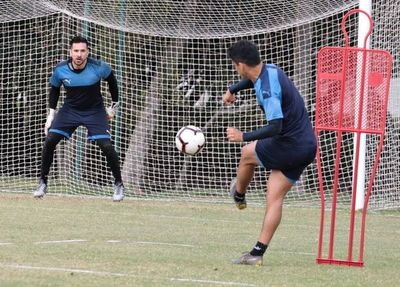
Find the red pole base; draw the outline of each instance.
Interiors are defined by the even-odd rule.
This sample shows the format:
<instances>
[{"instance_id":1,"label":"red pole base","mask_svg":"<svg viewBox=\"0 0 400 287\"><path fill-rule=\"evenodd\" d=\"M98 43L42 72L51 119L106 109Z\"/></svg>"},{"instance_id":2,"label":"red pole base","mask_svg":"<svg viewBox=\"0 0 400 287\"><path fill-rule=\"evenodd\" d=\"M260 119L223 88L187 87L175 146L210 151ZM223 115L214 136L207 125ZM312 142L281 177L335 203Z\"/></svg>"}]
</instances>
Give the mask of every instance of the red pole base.
<instances>
[{"instance_id":1,"label":"red pole base","mask_svg":"<svg viewBox=\"0 0 400 287\"><path fill-rule=\"evenodd\" d=\"M358 267L362 267L364 266L364 262L360 261L353 261L334 259L329 259L317 258L316 261L319 264L325 264L338 265L353 266Z\"/></svg>"}]
</instances>

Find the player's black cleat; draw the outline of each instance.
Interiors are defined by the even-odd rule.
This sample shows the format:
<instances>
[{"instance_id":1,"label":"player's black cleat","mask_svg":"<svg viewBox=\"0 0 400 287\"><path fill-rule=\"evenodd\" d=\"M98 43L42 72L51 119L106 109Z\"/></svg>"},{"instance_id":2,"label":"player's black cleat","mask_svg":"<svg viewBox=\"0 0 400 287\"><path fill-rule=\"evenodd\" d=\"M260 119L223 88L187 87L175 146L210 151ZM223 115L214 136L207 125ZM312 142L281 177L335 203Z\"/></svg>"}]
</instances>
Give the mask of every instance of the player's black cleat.
<instances>
[{"instance_id":1,"label":"player's black cleat","mask_svg":"<svg viewBox=\"0 0 400 287\"><path fill-rule=\"evenodd\" d=\"M240 257L231 261L233 262L231 263L236 264L249 265L258 266L262 266L263 264L263 256L254 256L252 255L248 252L246 252Z\"/></svg>"},{"instance_id":2,"label":"player's black cleat","mask_svg":"<svg viewBox=\"0 0 400 287\"><path fill-rule=\"evenodd\" d=\"M233 178L230 185L230 195L233 199L235 203L237 208L240 210L244 209L247 207L247 203L245 198L245 194L244 194L241 196L237 196L236 186L237 178Z\"/></svg>"}]
</instances>

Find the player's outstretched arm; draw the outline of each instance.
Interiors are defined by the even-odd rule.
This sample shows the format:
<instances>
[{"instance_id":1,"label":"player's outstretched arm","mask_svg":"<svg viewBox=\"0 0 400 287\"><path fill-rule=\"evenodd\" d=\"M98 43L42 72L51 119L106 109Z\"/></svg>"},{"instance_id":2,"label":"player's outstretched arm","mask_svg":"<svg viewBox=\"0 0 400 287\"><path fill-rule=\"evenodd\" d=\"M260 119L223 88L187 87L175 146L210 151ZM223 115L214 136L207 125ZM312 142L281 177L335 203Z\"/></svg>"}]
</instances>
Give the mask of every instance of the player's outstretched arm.
<instances>
[{"instance_id":1,"label":"player's outstretched arm","mask_svg":"<svg viewBox=\"0 0 400 287\"><path fill-rule=\"evenodd\" d=\"M45 125L44 130L45 135L47 136L49 128L50 128L53 121L56 113L56 109L58 101L60 94L60 86L58 87L51 85L49 92L49 112L46 121Z\"/></svg>"},{"instance_id":2,"label":"player's outstretched arm","mask_svg":"<svg viewBox=\"0 0 400 287\"><path fill-rule=\"evenodd\" d=\"M50 128L53 121L56 113L55 109L50 108L49 111L49 113L47 117L45 125L44 130L45 135L47 136L49 128Z\"/></svg>"},{"instance_id":3,"label":"player's outstretched arm","mask_svg":"<svg viewBox=\"0 0 400 287\"><path fill-rule=\"evenodd\" d=\"M235 101L236 99L235 94L240 91L246 89L253 88L254 86L253 82L251 80L247 79L243 79L238 82L230 86L223 97L223 103L227 105L232 105Z\"/></svg>"},{"instance_id":4,"label":"player's outstretched arm","mask_svg":"<svg viewBox=\"0 0 400 287\"><path fill-rule=\"evenodd\" d=\"M234 84L233 84L228 88L229 90L232 94L236 94L238 92L242 90L249 89L254 87L254 85L252 81L248 79L243 79L238 82Z\"/></svg>"},{"instance_id":5,"label":"player's outstretched arm","mask_svg":"<svg viewBox=\"0 0 400 287\"><path fill-rule=\"evenodd\" d=\"M109 120L111 121L117 112L120 105L119 103L119 99L118 86L116 78L113 72L111 71L110 75L105 79L108 83L109 89L111 96L112 102L110 106L106 108L106 110Z\"/></svg>"}]
</instances>

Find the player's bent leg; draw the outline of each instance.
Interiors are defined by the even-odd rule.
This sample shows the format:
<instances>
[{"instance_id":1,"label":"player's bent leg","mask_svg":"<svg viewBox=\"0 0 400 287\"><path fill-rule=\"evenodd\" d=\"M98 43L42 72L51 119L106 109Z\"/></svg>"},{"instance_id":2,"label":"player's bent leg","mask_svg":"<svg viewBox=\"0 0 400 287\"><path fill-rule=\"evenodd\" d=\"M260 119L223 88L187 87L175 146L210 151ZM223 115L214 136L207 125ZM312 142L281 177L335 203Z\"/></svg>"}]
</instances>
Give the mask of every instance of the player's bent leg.
<instances>
[{"instance_id":1,"label":"player's bent leg","mask_svg":"<svg viewBox=\"0 0 400 287\"><path fill-rule=\"evenodd\" d=\"M120 166L119 159L118 155L109 139L98 139L96 141L106 158L107 163L113 174L115 181L114 188L113 201L123 201L125 189L122 181Z\"/></svg>"},{"instance_id":2,"label":"player's bent leg","mask_svg":"<svg viewBox=\"0 0 400 287\"><path fill-rule=\"evenodd\" d=\"M230 195L233 199L236 206L239 210L245 209L247 207L247 203L245 198L245 194L243 193L239 193L238 194L236 185L237 181L237 177L233 178L230 185L230 189L229 191Z\"/></svg>"},{"instance_id":3,"label":"player's bent leg","mask_svg":"<svg viewBox=\"0 0 400 287\"><path fill-rule=\"evenodd\" d=\"M247 207L247 203L245 197L246 190L254 174L255 167L258 165L258 161L256 157L255 150L256 142L251 142L243 147L241 153L241 157L237 171L237 177L232 180L230 188L230 193L238 209L243 209Z\"/></svg>"},{"instance_id":4,"label":"player's bent leg","mask_svg":"<svg viewBox=\"0 0 400 287\"><path fill-rule=\"evenodd\" d=\"M239 165L237 171L237 191L240 193L245 193L253 177L255 168L259 165L256 155L255 149L256 141L254 141L242 147L240 160Z\"/></svg>"},{"instance_id":5,"label":"player's bent leg","mask_svg":"<svg viewBox=\"0 0 400 287\"><path fill-rule=\"evenodd\" d=\"M59 143L64 136L56 133L49 133L45 141L43 146L41 160L42 158L41 167L41 172L40 176L39 185L37 189L33 194L34 198L42 198L47 192L47 180L50 168L53 161L54 156L54 152L58 143Z\"/></svg>"}]
</instances>

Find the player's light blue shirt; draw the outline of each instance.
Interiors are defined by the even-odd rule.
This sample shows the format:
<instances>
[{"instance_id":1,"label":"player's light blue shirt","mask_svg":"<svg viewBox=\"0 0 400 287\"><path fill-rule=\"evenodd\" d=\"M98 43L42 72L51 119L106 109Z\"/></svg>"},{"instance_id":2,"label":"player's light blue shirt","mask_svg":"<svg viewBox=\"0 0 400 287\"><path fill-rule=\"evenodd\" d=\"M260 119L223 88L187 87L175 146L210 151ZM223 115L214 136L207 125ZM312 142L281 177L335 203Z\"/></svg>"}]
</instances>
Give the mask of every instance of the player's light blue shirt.
<instances>
[{"instance_id":1,"label":"player's light blue shirt","mask_svg":"<svg viewBox=\"0 0 400 287\"><path fill-rule=\"evenodd\" d=\"M314 139L314 133L302 97L292 82L282 70L273 64L265 64L259 76L254 85L257 101L262 110L264 111L266 120L269 121L277 119L281 119L283 120L281 133L274 138L281 139L286 142L297 142L301 141L308 142L310 138Z\"/></svg>"},{"instance_id":2,"label":"player's light blue shirt","mask_svg":"<svg viewBox=\"0 0 400 287\"><path fill-rule=\"evenodd\" d=\"M263 110L265 114L267 121L283 118L283 114L281 105L282 101L282 92L281 85L278 78L278 71L275 65L264 65L262 69L261 73L258 78L254 84L254 88L256 93L257 102Z\"/></svg>"},{"instance_id":3,"label":"player's light blue shirt","mask_svg":"<svg viewBox=\"0 0 400 287\"><path fill-rule=\"evenodd\" d=\"M85 68L81 70L73 70L71 66L71 60L64 61L57 65L53 72L52 76L50 78L50 84L55 87L59 87L63 85L66 91L66 96L64 104L75 109L83 110L93 108L103 107L103 101L101 93L101 80L106 78L111 74L112 70L108 64L102 61L88 58Z\"/></svg>"}]
</instances>

